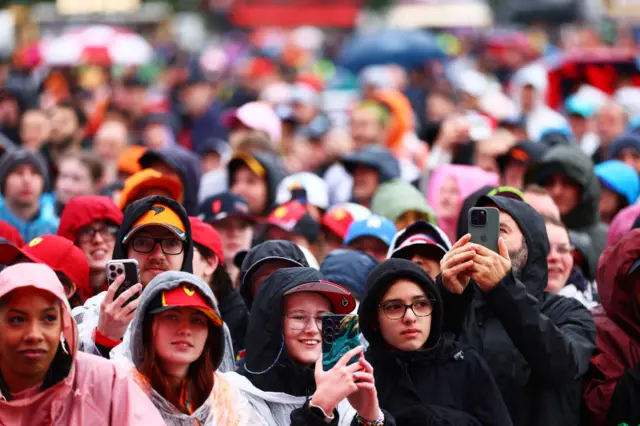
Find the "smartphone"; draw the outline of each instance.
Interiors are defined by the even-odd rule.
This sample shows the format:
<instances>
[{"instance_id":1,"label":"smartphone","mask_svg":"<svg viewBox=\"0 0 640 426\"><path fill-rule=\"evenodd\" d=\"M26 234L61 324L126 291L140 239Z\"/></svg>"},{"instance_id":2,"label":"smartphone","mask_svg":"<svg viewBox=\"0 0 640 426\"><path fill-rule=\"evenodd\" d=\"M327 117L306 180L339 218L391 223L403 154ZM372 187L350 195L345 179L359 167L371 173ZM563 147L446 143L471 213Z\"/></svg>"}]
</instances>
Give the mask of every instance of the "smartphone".
<instances>
[{"instance_id":1,"label":"smartphone","mask_svg":"<svg viewBox=\"0 0 640 426\"><path fill-rule=\"evenodd\" d=\"M322 342L323 370L327 371L334 367L344 354L352 349L360 346L360 332L358 315L326 315L322 317ZM354 356L348 363L348 365L355 363L359 360L359 356Z\"/></svg>"},{"instance_id":2,"label":"smartphone","mask_svg":"<svg viewBox=\"0 0 640 426\"><path fill-rule=\"evenodd\" d=\"M468 217L468 228L471 235L471 242L481 245L497 253L499 252L498 245L498 241L500 229L499 210L493 207L475 207L470 209Z\"/></svg>"},{"instance_id":3,"label":"smartphone","mask_svg":"<svg viewBox=\"0 0 640 426\"><path fill-rule=\"evenodd\" d=\"M107 281L109 286L111 286L118 276L122 275L126 276L123 282L115 293L114 300L118 298L123 292L140 282L140 269L138 261L134 259L121 259L117 260L112 260L107 262L106 267ZM124 306L139 297L139 293L128 299Z\"/></svg>"}]
</instances>

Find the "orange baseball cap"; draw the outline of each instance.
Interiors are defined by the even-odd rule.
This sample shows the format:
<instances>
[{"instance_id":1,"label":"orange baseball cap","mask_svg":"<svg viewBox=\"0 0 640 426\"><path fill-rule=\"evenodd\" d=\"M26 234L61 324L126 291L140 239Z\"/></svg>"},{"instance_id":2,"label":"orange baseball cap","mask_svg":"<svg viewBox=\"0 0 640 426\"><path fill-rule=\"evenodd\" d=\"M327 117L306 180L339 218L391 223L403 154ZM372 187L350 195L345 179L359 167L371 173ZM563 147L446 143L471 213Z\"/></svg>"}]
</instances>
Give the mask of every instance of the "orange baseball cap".
<instances>
[{"instance_id":1,"label":"orange baseball cap","mask_svg":"<svg viewBox=\"0 0 640 426\"><path fill-rule=\"evenodd\" d=\"M150 210L141 216L133 225L130 231L125 236L123 239L123 244L126 244L130 237L141 228L149 226L160 226L169 230L182 240L186 240L186 232L185 225L178 214L168 206L159 203L153 205Z\"/></svg>"},{"instance_id":2,"label":"orange baseball cap","mask_svg":"<svg viewBox=\"0 0 640 426\"><path fill-rule=\"evenodd\" d=\"M162 291L156 302L151 305L148 312L151 314L156 314L173 308L182 307L194 308L205 314L212 322L214 326L221 327L223 322L216 310L211 307L202 296L195 287L187 284L183 284L173 289Z\"/></svg>"},{"instance_id":3,"label":"orange baseball cap","mask_svg":"<svg viewBox=\"0 0 640 426\"><path fill-rule=\"evenodd\" d=\"M171 198L182 203L183 193L183 187L181 182L174 177L166 176L159 172L153 169L145 169L134 174L125 180L123 189L119 199L119 207L122 211L130 204L140 198L144 192L156 188L161 189L167 192Z\"/></svg>"}]
</instances>

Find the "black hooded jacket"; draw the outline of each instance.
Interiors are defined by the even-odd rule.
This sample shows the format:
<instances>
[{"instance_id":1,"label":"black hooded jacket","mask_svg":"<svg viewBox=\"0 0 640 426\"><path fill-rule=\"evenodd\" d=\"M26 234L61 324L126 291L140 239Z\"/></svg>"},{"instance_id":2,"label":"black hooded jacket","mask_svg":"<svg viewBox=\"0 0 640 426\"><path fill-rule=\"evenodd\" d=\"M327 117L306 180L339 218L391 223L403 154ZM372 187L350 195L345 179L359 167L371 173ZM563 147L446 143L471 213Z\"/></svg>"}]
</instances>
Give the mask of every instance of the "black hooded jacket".
<instances>
[{"instance_id":1,"label":"black hooded jacket","mask_svg":"<svg viewBox=\"0 0 640 426\"><path fill-rule=\"evenodd\" d=\"M185 209L177 201L161 196L150 196L136 201L129 205L125 211L122 223L117 233L112 259L128 259L127 249L127 245L122 243L124 238L137 220L143 215L149 211L154 204L158 203L163 204L169 207L177 213L181 219L186 231L186 238L184 252L184 258L181 271L193 273L193 242L190 223Z\"/></svg>"},{"instance_id":2,"label":"black hooded jacket","mask_svg":"<svg viewBox=\"0 0 640 426\"><path fill-rule=\"evenodd\" d=\"M366 292L359 309L361 331L370 344L366 356L373 366L380 405L394 416L398 425L486 425L507 426L512 424L507 409L489 368L476 351L453 341L452 335L442 335L443 306L439 291L431 278L416 264L404 259L389 259L377 266L370 274L366 284ZM409 280L419 285L430 299L436 300L431 318L431 330L424 349L412 352L404 352L390 348L380 333L377 316L378 305L386 292L394 282L401 278Z\"/></svg>"},{"instance_id":3,"label":"black hooded jacket","mask_svg":"<svg viewBox=\"0 0 640 426\"><path fill-rule=\"evenodd\" d=\"M453 295L441 286L445 307L444 329L455 333L461 341L470 345L482 355L491 369L516 426L559 426L580 425L581 377L587 372L591 355L595 347L595 326L592 314L578 301L545 292L548 277L546 260L549 248L544 219L527 204L516 200L497 196L480 198L479 205L495 204L515 220L524 236L528 251L528 260L518 279L511 270L490 292L481 292L472 282L461 295Z\"/></svg>"},{"instance_id":4,"label":"black hooded jacket","mask_svg":"<svg viewBox=\"0 0 640 426\"><path fill-rule=\"evenodd\" d=\"M305 256L301 249L295 244L289 241L279 240L271 240L262 243L254 247L248 252L243 261L240 270L239 280L240 284L240 293L247 307L251 312L254 297L252 290L251 280L252 276L263 262L270 260L282 260L289 261L292 267L309 267Z\"/></svg>"},{"instance_id":5,"label":"black hooded jacket","mask_svg":"<svg viewBox=\"0 0 640 426\"><path fill-rule=\"evenodd\" d=\"M165 163L178 173L183 186L184 196L184 207L189 215L194 216L198 215L198 193L201 179L200 162L197 156L193 153L179 146L174 146L146 152L139 160L139 164L144 168L149 168L156 160Z\"/></svg>"},{"instance_id":6,"label":"black hooded jacket","mask_svg":"<svg viewBox=\"0 0 640 426\"><path fill-rule=\"evenodd\" d=\"M279 157L273 154L265 152L256 152L249 155L254 159L264 168L266 174L265 178L267 186L267 206L265 211L256 215L266 217L277 205L276 200L278 184L286 177L287 172ZM229 189L233 185L235 172L241 165L246 164L245 160L241 154L229 162L227 167L228 175Z\"/></svg>"},{"instance_id":7,"label":"black hooded jacket","mask_svg":"<svg viewBox=\"0 0 640 426\"><path fill-rule=\"evenodd\" d=\"M628 369L620 380L619 380L612 398L605 426L618 426L623 424L634 425L640 425L640 361L632 368Z\"/></svg>"},{"instance_id":8,"label":"black hooded jacket","mask_svg":"<svg viewBox=\"0 0 640 426\"><path fill-rule=\"evenodd\" d=\"M581 189L581 195L577 205L572 211L562 217L562 221L570 230L585 233L590 236L592 245L596 251L598 256L604 251L608 229L606 225L600 222L599 205L601 191L599 181L594 171L594 166L590 159L577 146L567 145L562 145L553 148L545 154L541 163L527 173L527 180L543 185L548 178L554 174L559 173L564 175L579 185Z\"/></svg>"}]
</instances>

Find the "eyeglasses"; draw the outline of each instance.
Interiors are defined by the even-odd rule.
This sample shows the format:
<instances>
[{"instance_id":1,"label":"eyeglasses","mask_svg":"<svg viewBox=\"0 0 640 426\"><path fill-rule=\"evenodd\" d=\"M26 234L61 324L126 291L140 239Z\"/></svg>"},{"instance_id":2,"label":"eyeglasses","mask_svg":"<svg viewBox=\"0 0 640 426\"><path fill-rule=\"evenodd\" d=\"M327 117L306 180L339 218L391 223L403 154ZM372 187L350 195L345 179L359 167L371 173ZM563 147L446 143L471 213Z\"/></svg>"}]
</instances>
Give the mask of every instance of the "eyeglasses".
<instances>
[{"instance_id":1,"label":"eyeglasses","mask_svg":"<svg viewBox=\"0 0 640 426\"><path fill-rule=\"evenodd\" d=\"M570 244L551 244L550 247L550 251L554 251L554 250L560 255L572 255L574 250L574 247Z\"/></svg>"},{"instance_id":2,"label":"eyeglasses","mask_svg":"<svg viewBox=\"0 0 640 426\"><path fill-rule=\"evenodd\" d=\"M288 324L291 329L296 330L305 330L312 319L313 319L318 330L322 330L322 318L325 314L318 316L312 316L306 313L302 312L293 312L284 314L284 315L288 320Z\"/></svg>"},{"instance_id":3,"label":"eyeglasses","mask_svg":"<svg viewBox=\"0 0 640 426\"><path fill-rule=\"evenodd\" d=\"M98 233L101 237L105 241L111 242L115 241L115 238L119 229L118 226L110 225L99 227L86 227L79 230L77 237L78 243L88 243L92 241Z\"/></svg>"},{"instance_id":4,"label":"eyeglasses","mask_svg":"<svg viewBox=\"0 0 640 426\"><path fill-rule=\"evenodd\" d=\"M407 309L410 308L416 317L423 317L430 316L433 311L433 306L436 302L436 300L426 298L417 300L410 304L405 304L398 301L390 301L378 305L382 310L386 317L391 320L400 320L406 315Z\"/></svg>"},{"instance_id":5,"label":"eyeglasses","mask_svg":"<svg viewBox=\"0 0 640 426\"><path fill-rule=\"evenodd\" d=\"M160 244L162 251L165 255L179 255L184 249L184 242L176 238L154 238L143 236L132 237L131 241L132 247L134 251L145 254L153 252L157 244Z\"/></svg>"}]
</instances>

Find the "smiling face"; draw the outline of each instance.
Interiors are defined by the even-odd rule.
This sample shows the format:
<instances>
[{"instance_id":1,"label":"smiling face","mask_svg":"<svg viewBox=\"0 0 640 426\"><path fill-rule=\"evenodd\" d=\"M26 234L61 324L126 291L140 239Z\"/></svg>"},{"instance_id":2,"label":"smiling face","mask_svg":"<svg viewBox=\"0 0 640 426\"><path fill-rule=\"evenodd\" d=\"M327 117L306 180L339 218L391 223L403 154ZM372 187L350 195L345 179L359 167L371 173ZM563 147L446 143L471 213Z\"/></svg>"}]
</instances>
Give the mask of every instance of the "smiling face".
<instances>
[{"instance_id":1,"label":"smiling face","mask_svg":"<svg viewBox=\"0 0 640 426\"><path fill-rule=\"evenodd\" d=\"M152 319L152 344L160 364L165 372L170 375L182 376L191 364L199 358L204 350L209 332L209 321L206 315L199 310L191 308L173 308L157 314Z\"/></svg>"},{"instance_id":2,"label":"smiling face","mask_svg":"<svg viewBox=\"0 0 640 426\"><path fill-rule=\"evenodd\" d=\"M550 251L547 258L548 270L548 284L546 290L551 293L557 293L565 286L573 268L573 261L572 248L567 230L563 227L547 222L546 227L550 245Z\"/></svg>"},{"instance_id":3,"label":"smiling face","mask_svg":"<svg viewBox=\"0 0 640 426\"><path fill-rule=\"evenodd\" d=\"M112 223L98 220L87 226L79 230L76 237L76 243L80 249L84 252L90 267L91 271L95 273L105 271L106 263L111 260L115 244L115 238L118 230L118 226Z\"/></svg>"},{"instance_id":4,"label":"smiling face","mask_svg":"<svg viewBox=\"0 0 640 426\"><path fill-rule=\"evenodd\" d=\"M308 365L315 363L322 354L322 343L321 329L317 326L316 322L312 317L318 318L327 313L331 313L331 304L327 298L317 293L307 292L301 292L285 296L284 299L284 309L283 330L285 346L289 355L295 360L303 364ZM303 330L295 324L302 322L306 318L310 318Z\"/></svg>"},{"instance_id":5,"label":"smiling face","mask_svg":"<svg viewBox=\"0 0 640 426\"><path fill-rule=\"evenodd\" d=\"M400 279L391 286L380 300L377 310L377 318L382 336L387 344L398 350L405 351L415 351L423 348L431 332L431 316L432 308L428 310L427 305L431 305L423 289L415 283L406 279ZM412 309L407 308L404 316L398 319L391 319L400 317L405 306L413 303L417 312L422 315L429 312L426 316L417 316Z\"/></svg>"},{"instance_id":6,"label":"smiling face","mask_svg":"<svg viewBox=\"0 0 640 426\"><path fill-rule=\"evenodd\" d=\"M62 316L60 302L54 295L48 292L28 287L17 289L5 296L0 304L0 326L2 331L0 335L0 371L5 382L12 393L19 392L43 381L59 346L62 329Z\"/></svg>"}]
</instances>

